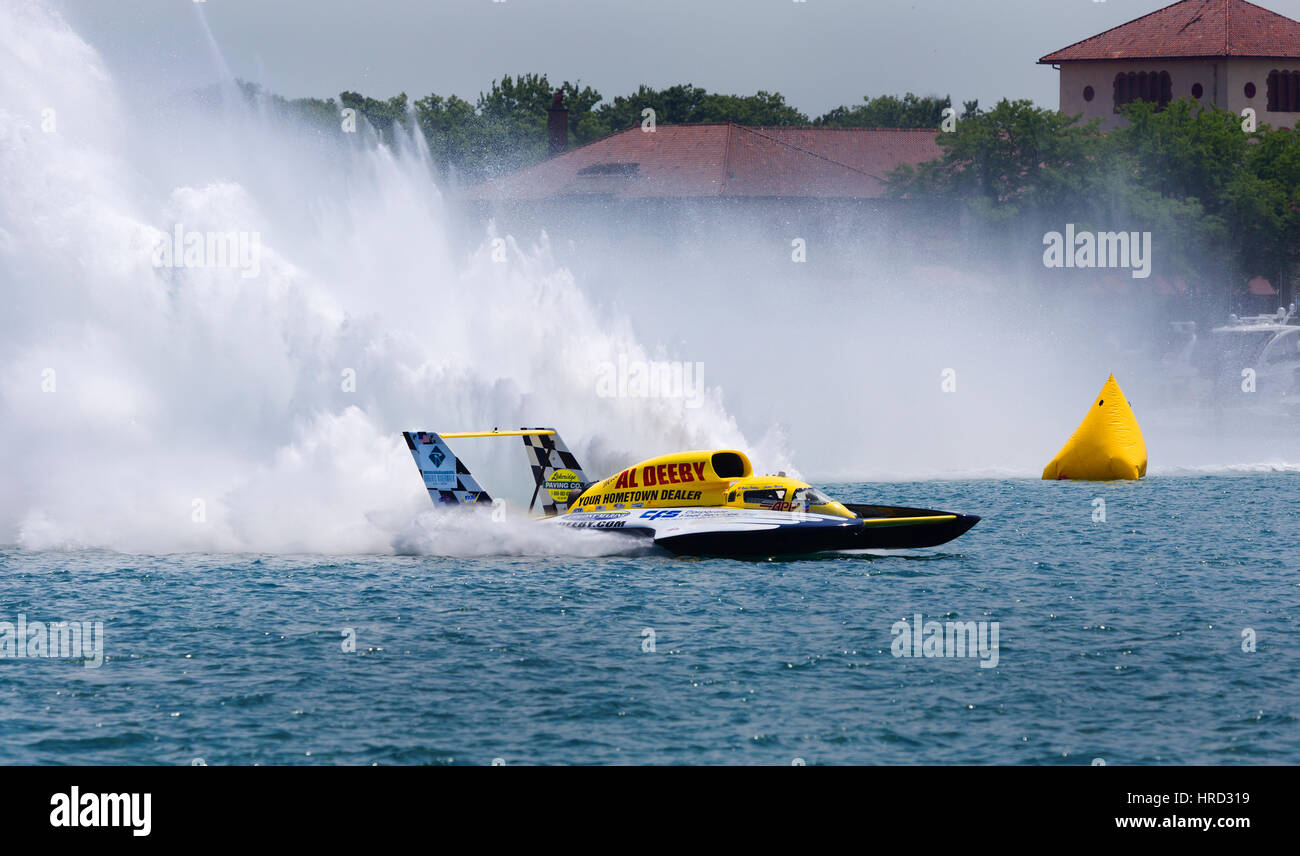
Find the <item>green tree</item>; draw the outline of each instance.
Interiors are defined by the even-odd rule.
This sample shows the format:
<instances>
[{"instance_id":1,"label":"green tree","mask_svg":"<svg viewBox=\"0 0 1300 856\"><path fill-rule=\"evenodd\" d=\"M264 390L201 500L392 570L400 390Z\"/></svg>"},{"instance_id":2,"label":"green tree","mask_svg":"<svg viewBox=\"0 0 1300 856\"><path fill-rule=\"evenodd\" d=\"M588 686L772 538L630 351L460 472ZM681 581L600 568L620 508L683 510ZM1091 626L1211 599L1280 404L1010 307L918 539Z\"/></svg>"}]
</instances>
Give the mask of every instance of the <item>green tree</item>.
<instances>
[{"instance_id":1,"label":"green tree","mask_svg":"<svg viewBox=\"0 0 1300 856\"><path fill-rule=\"evenodd\" d=\"M389 139L394 126L409 130L411 119L407 101L407 96L404 92L386 100L379 100L367 97L355 92L348 91L340 94L340 101L344 107L354 109L361 114L383 139Z\"/></svg>"},{"instance_id":2,"label":"green tree","mask_svg":"<svg viewBox=\"0 0 1300 856\"><path fill-rule=\"evenodd\" d=\"M890 176L889 186L892 196L935 197L978 202L985 211L1002 219L1018 213L1038 213L1076 204L1098 173L1095 156L1102 138L1098 122L1078 125L1075 117L1036 107L1028 100L1003 100L988 111L978 111L958 122L955 131L937 135L943 157L916 168L904 166Z\"/></svg>"},{"instance_id":3,"label":"green tree","mask_svg":"<svg viewBox=\"0 0 1300 856\"><path fill-rule=\"evenodd\" d=\"M490 148L487 131L473 104L454 95L445 98L436 94L431 94L416 100L413 104L417 124L425 137L435 164L445 170L451 169L463 174L468 178L478 178L485 169L485 154Z\"/></svg>"},{"instance_id":4,"label":"green tree","mask_svg":"<svg viewBox=\"0 0 1300 856\"><path fill-rule=\"evenodd\" d=\"M1253 138L1242 131L1240 119L1228 111L1207 108L1192 99L1184 99L1167 104L1163 109L1151 102L1135 101L1121 109L1129 124L1108 133L1107 142L1110 151L1131 163L1140 184L1165 196L1198 198L1208 211L1216 213L1221 209L1227 188L1244 165Z\"/></svg>"},{"instance_id":5,"label":"green tree","mask_svg":"<svg viewBox=\"0 0 1300 856\"><path fill-rule=\"evenodd\" d=\"M413 102L415 117L438 164L459 174L465 181L477 181L536 162L546 156L548 112L557 89L562 93L568 113L569 142L581 141L590 128L582 123L590 118L592 107L601 100L600 94L592 88L566 81L555 88L545 75L528 74L516 77L505 75L479 96L474 105L456 96L428 95Z\"/></svg>"},{"instance_id":6,"label":"green tree","mask_svg":"<svg viewBox=\"0 0 1300 856\"><path fill-rule=\"evenodd\" d=\"M1080 231L1150 230L1159 249L1163 274L1183 277L1200 293L1219 297L1239 295L1250 275L1290 277L1300 260L1300 133L1266 127L1245 134L1236 115L1186 100L1162 106L1139 101L1122 108L1128 124L1103 135L1096 122L1080 124L1077 117L1038 108L1025 101L1003 101L985 112L970 104L955 132L937 135L944 156L915 168L904 167L890 176L889 193L921 202L926 216L946 217L945 226L965 228L1010 253L1038 251L1031 237L1073 222Z\"/></svg>"},{"instance_id":7,"label":"green tree","mask_svg":"<svg viewBox=\"0 0 1300 856\"><path fill-rule=\"evenodd\" d=\"M1245 276L1257 274L1292 278L1300 266L1300 132L1262 126L1253 136L1254 144L1248 146L1243 167L1224 189L1223 208L1228 221L1233 224L1233 239L1239 269Z\"/></svg>"},{"instance_id":8,"label":"green tree","mask_svg":"<svg viewBox=\"0 0 1300 856\"><path fill-rule=\"evenodd\" d=\"M606 134L637 126L643 121L643 111L648 108L654 110L655 122L661 124L676 124L700 122L735 122L739 124L772 126L808 124L808 117L786 103L782 94L760 91L751 96L713 94L691 84L680 84L657 90L642 84L633 95L615 97L611 102L598 106L594 111L595 121L588 125L592 131L598 130Z\"/></svg>"},{"instance_id":9,"label":"green tree","mask_svg":"<svg viewBox=\"0 0 1300 856\"><path fill-rule=\"evenodd\" d=\"M863 103L853 106L838 106L813 121L815 126L836 127L900 128L938 128L943 118L943 111L952 106L950 96L929 96L921 97L909 92L902 99L892 95L885 95L874 98L864 96ZM968 102L967 115L972 115L974 102Z\"/></svg>"},{"instance_id":10,"label":"green tree","mask_svg":"<svg viewBox=\"0 0 1300 856\"><path fill-rule=\"evenodd\" d=\"M494 81L488 91L479 95L476 109L484 120L519 133L536 135L544 148L549 109L557 90L562 93L564 105L568 112L569 132L574 133L583 117L601 100L601 95L594 89L565 81L558 87L552 86L546 75L528 74L515 77L506 74L498 81Z\"/></svg>"}]
</instances>

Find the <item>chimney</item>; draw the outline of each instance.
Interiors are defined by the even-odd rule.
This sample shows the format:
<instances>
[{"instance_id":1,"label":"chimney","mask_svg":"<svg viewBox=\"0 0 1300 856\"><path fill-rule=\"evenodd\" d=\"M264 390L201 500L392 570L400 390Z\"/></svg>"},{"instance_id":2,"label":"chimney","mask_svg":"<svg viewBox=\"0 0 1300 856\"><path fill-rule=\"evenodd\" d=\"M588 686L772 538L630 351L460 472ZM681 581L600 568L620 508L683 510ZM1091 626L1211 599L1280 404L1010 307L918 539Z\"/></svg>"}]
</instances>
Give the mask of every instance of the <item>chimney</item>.
<instances>
[{"instance_id":1,"label":"chimney","mask_svg":"<svg viewBox=\"0 0 1300 856\"><path fill-rule=\"evenodd\" d=\"M562 90L556 90L552 104L548 111L548 156L554 156L566 152L568 144L568 111L563 102L563 94Z\"/></svg>"}]
</instances>

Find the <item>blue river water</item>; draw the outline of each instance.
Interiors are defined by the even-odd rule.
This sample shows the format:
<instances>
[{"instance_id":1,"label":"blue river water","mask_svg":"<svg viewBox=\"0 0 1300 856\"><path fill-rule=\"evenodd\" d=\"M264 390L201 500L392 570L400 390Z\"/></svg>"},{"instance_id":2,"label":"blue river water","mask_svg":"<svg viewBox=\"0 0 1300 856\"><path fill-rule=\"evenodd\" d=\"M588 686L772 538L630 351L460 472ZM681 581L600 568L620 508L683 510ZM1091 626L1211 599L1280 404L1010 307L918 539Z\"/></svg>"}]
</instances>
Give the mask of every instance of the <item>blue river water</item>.
<instances>
[{"instance_id":1,"label":"blue river water","mask_svg":"<svg viewBox=\"0 0 1300 856\"><path fill-rule=\"evenodd\" d=\"M1026 479L825 486L837 498L966 511L985 519L963 538L933 550L781 561L698 560L659 556L446 558L434 556L133 555L0 549L0 621L102 620L104 663L33 657L0 659L0 764L34 764L596 764L1223 764L1300 763L1300 551L1297 547L1300 475L1257 474L1149 478L1134 484L1047 483ZM895 622L997 621L997 657L895 657Z\"/></svg>"}]
</instances>

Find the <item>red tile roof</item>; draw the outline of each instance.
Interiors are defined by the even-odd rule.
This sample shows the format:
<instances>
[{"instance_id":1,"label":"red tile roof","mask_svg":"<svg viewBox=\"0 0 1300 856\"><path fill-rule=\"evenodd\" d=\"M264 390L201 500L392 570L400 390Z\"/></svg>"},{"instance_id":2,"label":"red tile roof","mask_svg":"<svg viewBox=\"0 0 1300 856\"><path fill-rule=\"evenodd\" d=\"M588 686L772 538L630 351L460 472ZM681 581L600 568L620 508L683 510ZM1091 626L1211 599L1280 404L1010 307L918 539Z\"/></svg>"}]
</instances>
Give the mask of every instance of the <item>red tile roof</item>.
<instances>
[{"instance_id":1,"label":"red tile roof","mask_svg":"<svg viewBox=\"0 0 1300 856\"><path fill-rule=\"evenodd\" d=\"M533 200L595 196L621 198L776 197L877 198L884 195L884 176L899 164L916 164L942 156L934 130L750 127L720 123L660 125L651 134L635 127L564 153L501 178L465 190L464 198L475 200Z\"/></svg>"},{"instance_id":2,"label":"red tile roof","mask_svg":"<svg viewBox=\"0 0 1300 856\"><path fill-rule=\"evenodd\" d=\"M1243 0L1184 0L1043 57L1038 63L1049 64L1078 61L1158 59L1218 57L1300 58L1300 23Z\"/></svg>"},{"instance_id":3,"label":"red tile roof","mask_svg":"<svg viewBox=\"0 0 1300 856\"><path fill-rule=\"evenodd\" d=\"M1248 292L1253 295L1257 295L1264 296L1278 294L1278 290L1274 288L1268 279L1260 276L1257 276L1248 281Z\"/></svg>"}]
</instances>

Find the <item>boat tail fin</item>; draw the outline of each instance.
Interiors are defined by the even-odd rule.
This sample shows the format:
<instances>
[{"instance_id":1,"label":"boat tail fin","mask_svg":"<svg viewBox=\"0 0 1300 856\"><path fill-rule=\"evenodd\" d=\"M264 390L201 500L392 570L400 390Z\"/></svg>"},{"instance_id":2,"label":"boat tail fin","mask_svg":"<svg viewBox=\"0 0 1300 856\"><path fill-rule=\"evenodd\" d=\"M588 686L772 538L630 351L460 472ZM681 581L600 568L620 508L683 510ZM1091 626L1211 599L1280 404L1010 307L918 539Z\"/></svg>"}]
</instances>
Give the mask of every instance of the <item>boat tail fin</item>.
<instances>
[{"instance_id":1,"label":"boat tail fin","mask_svg":"<svg viewBox=\"0 0 1300 856\"><path fill-rule=\"evenodd\" d=\"M406 443L412 454L431 498L436 503L464 504L471 503L492 503L492 498L481 487L462 462L452 451L440 435L433 432L403 432Z\"/></svg>"},{"instance_id":2,"label":"boat tail fin","mask_svg":"<svg viewBox=\"0 0 1300 856\"><path fill-rule=\"evenodd\" d=\"M550 433L524 434L523 439L527 457L535 483L535 488L530 508L531 512L541 499L543 516L549 517L565 513L587 487L588 481L577 460L554 429L522 429L548 432Z\"/></svg>"}]
</instances>

